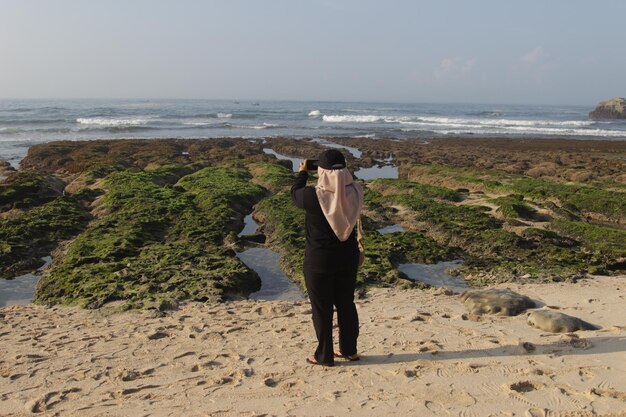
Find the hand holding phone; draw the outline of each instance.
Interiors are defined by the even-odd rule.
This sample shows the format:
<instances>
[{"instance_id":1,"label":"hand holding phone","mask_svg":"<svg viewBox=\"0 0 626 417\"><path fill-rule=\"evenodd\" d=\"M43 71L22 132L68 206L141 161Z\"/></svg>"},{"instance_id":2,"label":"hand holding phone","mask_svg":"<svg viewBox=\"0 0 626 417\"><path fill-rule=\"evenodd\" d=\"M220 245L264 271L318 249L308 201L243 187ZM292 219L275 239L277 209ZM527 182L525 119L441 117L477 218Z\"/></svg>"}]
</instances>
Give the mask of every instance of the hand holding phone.
<instances>
[{"instance_id":1,"label":"hand holding phone","mask_svg":"<svg viewBox=\"0 0 626 417\"><path fill-rule=\"evenodd\" d=\"M315 159L308 159L304 162L306 162L306 169L309 171L317 170L318 168L318 163L319 161Z\"/></svg>"}]
</instances>

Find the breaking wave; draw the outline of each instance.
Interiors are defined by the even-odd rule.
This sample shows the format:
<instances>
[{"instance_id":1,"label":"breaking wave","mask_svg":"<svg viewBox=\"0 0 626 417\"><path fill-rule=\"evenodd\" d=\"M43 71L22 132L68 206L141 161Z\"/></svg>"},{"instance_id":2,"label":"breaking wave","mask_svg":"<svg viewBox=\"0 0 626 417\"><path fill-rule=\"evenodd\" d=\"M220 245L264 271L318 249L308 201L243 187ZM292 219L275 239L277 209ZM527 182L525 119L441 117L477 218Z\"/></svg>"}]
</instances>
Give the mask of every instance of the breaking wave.
<instances>
[{"instance_id":1,"label":"breaking wave","mask_svg":"<svg viewBox=\"0 0 626 417\"><path fill-rule=\"evenodd\" d=\"M103 131L111 133L125 133L145 131L156 130L155 128L147 126L141 125L110 125L106 126L94 127L89 127L78 129L78 132L101 132Z\"/></svg>"},{"instance_id":2,"label":"breaking wave","mask_svg":"<svg viewBox=\"0 0 626 417\"><path fill-rule=\"evenodd\" d=\"M347 122L348 123L372 123L386 120L383 116L369 115L323 115L322 120L326 122L337 123Z\"/></svg>"},{"instance_id":3,"label":"breaking wave","mask_svg":"<svg viewBox=\"0 0 626 417\"><path fill-rule=\"evenodd\" d=\"M115 118L93 117L86 118L80 118L76 119L76 123L85 125L108 126L119 127L124 126L138 126L145 125L149 122L149 118Z\"/></svg>"},{"instance_id":4,"label":"breaking wave","mask_svg":"<svg viewBox=\"0 0 626 417\"><path fill-rule=\"evenodd\" d=\"M359 115L323 115L322 120L326 122L337 123L373 123L380 122L389 123L414 124L443 125L453 127L477 125L502 126L562 126L583 127L590 126L596 122L592 121L566 121L532 120L496 119L461 118L451 117L406 116Z\"/></svg>"},{"instance_id":5,"label":"breaking wave","mask_svg":"<svg viewBox=\"0 0 626 417\"><path fill-rule=\"evenodd\" d=\"M268 123L264 123L261 125L232 125L231 127L235 128L246 129L253 129L257 130L264 129L276 128L280 128L281 126L277 124Z\"/></svg>"}]
</instances>

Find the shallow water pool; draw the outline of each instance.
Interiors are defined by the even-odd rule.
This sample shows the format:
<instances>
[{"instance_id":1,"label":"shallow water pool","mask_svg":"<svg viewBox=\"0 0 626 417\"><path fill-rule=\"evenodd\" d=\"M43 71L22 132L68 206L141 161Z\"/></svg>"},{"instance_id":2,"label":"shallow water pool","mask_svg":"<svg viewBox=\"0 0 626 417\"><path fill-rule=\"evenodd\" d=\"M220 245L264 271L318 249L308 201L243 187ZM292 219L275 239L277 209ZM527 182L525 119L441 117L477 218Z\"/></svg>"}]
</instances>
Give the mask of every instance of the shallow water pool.
<instances>
[{"instance_id":1,"label":"shallow water pool","mask_svg":"<svg viewBox=\"0 0 626 417\"><path fill-rule=\"evenodd\" d=\"M303 293L282 271L279 266L280 255L268 248L251 248L237 254L237 257L247 266L258 274L262 281L261 289L257 292L250 295L250 299L263 300L286 300L293 301L302 300L305 298Z\"/></svg>"},{"instance_id":2,"label":"shallow water pool","mask_svg":"<svg viewBox=\"0 0 626 417\"><path fill-rule=\"evenodd\" d=\"M313 139L312 141L320 144L327 147L339 149L344 149L351 153L355 158L361 158L362 154L360 150L356 148L343 145L342 145L322 139L316 138L318 139Z\"/></svg>"},{"instance_id":3,"label":"shallow water pool","mask_svg":"<svg viewBox=\"0 0 626 417\"><path fill-rule=\"evenodd\" d=\"M387 226L376 230L382 235L396 232L404 232L404 228L399 224L395 224L393 225Z\"/></svg>"},{"instance_id":4,"label":"shallow water pool","mask_svg":"<svg viewBox=\"0 0 626 417\"><path fill-rule=\"evenodd\" d=\"M366 168L361 168L353 173L360 179L364 180L385 179L398 179L398 167L393 165L386 165L382 166L377 166Z\"/></svg>"},{"instance_id":5,"label":"shallow water pool","mask_svg":"<svg viewBox=\"0 0 626 417\"><path fill-rule=\"evenodd\" d=\"M300 163L305 160L301 158L291 157L287 156L279 153L270 148L263 148L263 152L266 154L275 156L277 159L282 160L290 160L292 163L292 170L297 173Z\"/></svg>"},{"instance_id":6,"label":"shallow water pool","mask_svg":"<svg viewBox=\"0 0 626 417\"><path fill-rule=\"evenodd\" d=\"M419 281L434 287L443 287L448 288L454 291L461 292L470 288L461 276L454 276L448 273L447 270L459 267L463 262L459 260L454 261L447 261L434 264L400 264L397 268L412 280Z\"/></svg>"},{"instance_id":7,"label":"shallow water pool","mask_svg":"<svg viewBox=\"0 0 626 417\"><path fill-rule=\"evenodd\" d=\"M248 235L255 234L258 227L258 225L254 220L252 217L252 214L248 214L244 219L244 227L242 231L236 236L240 237L246 235Z\"/></svg>"},{"instance_id":8,"label":"shallow water pool","mask_svg":"<svg viewBox=\"0 0 626 417\"><path fill-rule=\"evenodd\" d=\"M12 305L21 305L31 303L33 299L37 284L41 276L34 273L29 273L14 278L10 280L0 279L0 307L4 307ZM36 271L38 272L43 271L51 261L51 257L48 256L41 259L46 263Z\"/></svg>"}]
</instances>

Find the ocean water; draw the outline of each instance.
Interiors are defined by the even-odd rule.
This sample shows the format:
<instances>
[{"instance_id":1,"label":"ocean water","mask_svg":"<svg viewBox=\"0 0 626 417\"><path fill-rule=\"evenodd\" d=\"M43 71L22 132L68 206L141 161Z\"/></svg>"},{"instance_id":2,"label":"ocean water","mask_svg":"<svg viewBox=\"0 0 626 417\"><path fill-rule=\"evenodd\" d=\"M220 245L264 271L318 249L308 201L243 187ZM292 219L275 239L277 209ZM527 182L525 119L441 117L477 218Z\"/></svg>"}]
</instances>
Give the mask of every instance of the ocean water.
<instances>
[{"instance_id":1,"label":"ocean water","mask_svg":"<svg viewBox=\"0 0 626 417\"><path fill-rule=\"evenodd\" d=\"M17 165L31 145L56 140L67 140L139 138L187 138L242 137L250 138L280 136L317 138L321 140L335 136L351 136L403 138L445 136L549 137L588 138L611 140L626 140L626 121L591 121L587 115L595 106L541 106L462 104L414 104L313 102L182 100L0 100L0 158Z\"/></svg>"}]
</instances>

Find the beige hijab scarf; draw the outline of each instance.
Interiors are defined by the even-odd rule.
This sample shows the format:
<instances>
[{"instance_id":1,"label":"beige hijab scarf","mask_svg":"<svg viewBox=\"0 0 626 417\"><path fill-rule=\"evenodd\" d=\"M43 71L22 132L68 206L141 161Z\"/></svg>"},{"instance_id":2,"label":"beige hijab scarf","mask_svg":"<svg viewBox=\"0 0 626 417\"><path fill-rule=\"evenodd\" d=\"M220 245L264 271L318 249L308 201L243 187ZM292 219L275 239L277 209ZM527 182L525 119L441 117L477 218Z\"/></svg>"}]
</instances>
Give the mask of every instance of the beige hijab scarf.
<instances>
[{"instance_id":1,"label":"beige hijab scarf","mask_svg":"<svg viewBox=\"0 0 626 417\"><path fill-rule=\"evenodd\" d=\"M328 170L318 166L318 180L316 188L316 192L320 205L325 216L332 229L340 241L346 241L349 237L359 217L363 204L363 191L361 185L353 182L353 177L347 169L342 169Z\"/></svg>"}]
</instances>

